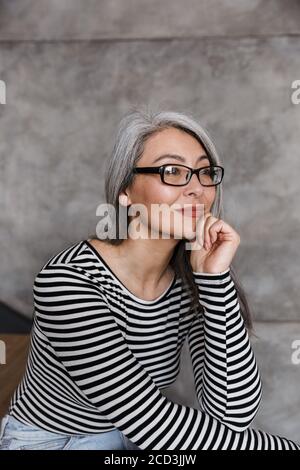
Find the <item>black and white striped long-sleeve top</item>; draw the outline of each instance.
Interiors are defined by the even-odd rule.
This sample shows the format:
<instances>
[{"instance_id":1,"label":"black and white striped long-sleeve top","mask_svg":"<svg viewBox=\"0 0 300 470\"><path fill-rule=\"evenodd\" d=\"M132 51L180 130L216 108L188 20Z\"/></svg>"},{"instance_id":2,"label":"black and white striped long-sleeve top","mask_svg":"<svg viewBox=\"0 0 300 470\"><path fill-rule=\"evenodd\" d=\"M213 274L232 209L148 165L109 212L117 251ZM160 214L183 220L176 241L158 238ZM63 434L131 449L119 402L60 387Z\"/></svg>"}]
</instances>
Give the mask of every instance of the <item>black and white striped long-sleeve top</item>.
<instances>
[{"instance_id":1,"label":"black and white striped long-sleeve top","mask_svg":"<svg viewBox=\"0 0 300 470\"><path fill-rule=\"evenodd\" d=\"M69 247L50 259L36 276L34 284L35 313L26 372L11 401L9 413L23 422L36 425L49 431L68 435L101 433L117 428L141 449L247 449L287 449L300 448L289 440L248 428L258 409L261 396L261 383L255 359L240 312L238 299L229 269L216 275L194 272L194 278L199 290L199 301L204 308L203 316L191 311L191 300L182 284L182 280L175 276L170 286L159 298L149 301L139 299L123 285L104 260L89 242L85 240ZM190 348L197 394L201 410L174 403L159 391L174 382L180 370L180 353L186 337Z\"/></svg>"}]
</instances>

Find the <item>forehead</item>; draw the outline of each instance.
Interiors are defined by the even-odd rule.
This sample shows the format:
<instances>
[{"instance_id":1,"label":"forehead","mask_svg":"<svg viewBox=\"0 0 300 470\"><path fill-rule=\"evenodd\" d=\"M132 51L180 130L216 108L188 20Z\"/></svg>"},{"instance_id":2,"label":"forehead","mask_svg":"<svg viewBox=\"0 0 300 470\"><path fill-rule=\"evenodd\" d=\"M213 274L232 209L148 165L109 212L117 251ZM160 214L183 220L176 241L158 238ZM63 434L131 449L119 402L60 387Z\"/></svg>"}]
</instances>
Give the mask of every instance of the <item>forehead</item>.
<instances>
[{"instance_id":1,"label":"forehead","mask_svg":"<svg viewBox=\"0 0 300 470\"><path fill-rule=\"evenodd\" d=\"M151 155L159 153L186 153L191 154L195 153L196 156L205 153L204 148L200 142L193 136L186 132L182 130L174 128L168 128L151 135L146 141L144 145L144 149L143 154L147 155Z\"/></svg>"}]
</instances>

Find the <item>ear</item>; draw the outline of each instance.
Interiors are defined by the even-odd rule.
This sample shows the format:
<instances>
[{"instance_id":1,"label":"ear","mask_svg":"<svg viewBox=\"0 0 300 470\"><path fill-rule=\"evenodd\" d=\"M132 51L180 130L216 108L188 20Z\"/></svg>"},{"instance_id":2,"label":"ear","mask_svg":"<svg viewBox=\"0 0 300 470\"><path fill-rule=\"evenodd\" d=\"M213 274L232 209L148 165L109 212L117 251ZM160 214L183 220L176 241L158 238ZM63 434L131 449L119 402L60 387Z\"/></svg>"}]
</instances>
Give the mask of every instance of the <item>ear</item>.
<instances>
[{"instance_id":1,"label":"ear","mask_svg":"<svg viewBox=\"0 0 300 470\"><path fill-rule=\"evenodd\" d=\"M119 197L119 201L120 205L124 206L125 207L130 205L131 203L130 199L126 192L122 191L124 192L120 193Z\"/></svg>"}]
</instances>

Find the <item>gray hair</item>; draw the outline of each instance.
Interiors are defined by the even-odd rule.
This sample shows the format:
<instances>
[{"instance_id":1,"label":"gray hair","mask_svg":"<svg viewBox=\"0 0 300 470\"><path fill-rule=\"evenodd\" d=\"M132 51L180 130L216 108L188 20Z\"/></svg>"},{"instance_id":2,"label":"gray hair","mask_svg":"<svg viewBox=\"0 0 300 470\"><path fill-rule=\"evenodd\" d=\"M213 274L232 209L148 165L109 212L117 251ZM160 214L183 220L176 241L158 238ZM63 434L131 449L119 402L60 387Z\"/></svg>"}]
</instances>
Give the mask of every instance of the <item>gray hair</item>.
<instances>
[{"instance_id":1,"label":"gray hair","mask_svg":"<svg viewBox=\"0 0 300 470\"><path fill-rule=\"evenodd\" d=\"M111 157L108 161L105 177L105 191L106 203L114 206L116 217L116 223L118 224L120 207L119 202L119 194L131 185L135 176L132 171L143 154L144 146L148 138L155 133L171 127L182 130L193 136L202 145L206 152L211 164L220 165L220 159L217 151L207 131L190 115L172 111L153 111L137 109L125 115L120 121ZM192 307L197 311L203 311L199 304L199 298L198 289L194 281L190 259L190 254L185 248L185 240L180 240L176 246L170 264L181 279L192 295ZM231 273L237 292L242 314L247 328L252 329L251 315L244 290L237 278L235 271L231 265ZM223 218L223 207L222 200L223 196L222 184L216 186L216 196L210 212L217 218ZM116 227L117 238L105 238L105 242L115 245L121 244L123 239L119 237L119 226Z\"/></svg>"},{"instance_id":2,"label":"gray hair","mask_svg":"<svg viewBox=\"0 0 300 470\"><path fill-rule=\"evenodd\" d=\"M118 201L119 193L132 184L134 176L132 169L141 158L146 140L153 134L167 128L172 127L183 130L197 139L205 149L210 160L211 164L220 165L220 160L218 154L214 145L206 130L191 117L182 113L170 111L152 112L134 111L124 116L120 123L113 151L106 170L105 189L106 202L115 206ZM222 201L222 185L216 186L216 197L211 211L214 216L220 218L223 216Z\"/></svg>"}]
</instances>

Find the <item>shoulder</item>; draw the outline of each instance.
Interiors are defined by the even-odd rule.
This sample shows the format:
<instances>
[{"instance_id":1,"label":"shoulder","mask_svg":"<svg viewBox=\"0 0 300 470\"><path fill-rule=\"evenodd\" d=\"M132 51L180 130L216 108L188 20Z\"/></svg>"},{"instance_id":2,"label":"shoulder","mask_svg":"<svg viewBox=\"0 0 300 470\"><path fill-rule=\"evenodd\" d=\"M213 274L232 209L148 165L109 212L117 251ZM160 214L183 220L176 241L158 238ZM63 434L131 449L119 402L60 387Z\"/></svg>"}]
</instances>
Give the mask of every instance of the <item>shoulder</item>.
<instances>
[{"instance_id":1,"label":"shoulder","mask_svg":"<svg viewBox=\"0 0 300 470\"><path fill-rule=\"evenodd\" d=\"M74 244L68 246L62 250L51 256L44 265L43 268L45 267L59 265L63 264L67 265L76 261L82 252L83 253L86 247L86 244L84 240L80 240L82 241L77 242Z\"/></svg>"},{"instance_id":2,"label":"shoulder","mask_svg":"<svg viewBox=\"0 0 300 470\"><path fill-rule=\"evenodd\" d=\"M82 319L94 309L107 309L107 302L103 291L95 279L78 266L70 264L59 263L48 264L39 271L34 280L33 287L33 296L35 311L38 318L45 314L50 315L52 319L55 317L59 317L63 314L69 314L82 315Z\"/></svg>"},{"instance_id":3,"label":"shoulder","mask_svg":"<svg viewBox=\"0 0 300 470\"><path fill-rule=\"evenodd\" d=\"M72 281L77 282L92 282L92 277L85 268L86 265L90 264L88 248L84 240L67 247L51 257L44 265L36 275L34 282L34 286L48 285L54 287L55 283L71 283Z\"/></svg>"},{"instance_id":4,"label":"shoulder","mask_svg":"<svg viewBox=\"0 0 300 470\"><path fill-rule=\"evenodd\" d=\"M86 245L95 253L97 257L99 257L106 262L110 262L115 263L120 257L120 253L118 249L118 246L116 246L103 240L97 239L90 239L86 241Z\"/></svg>"}]
</instances>

